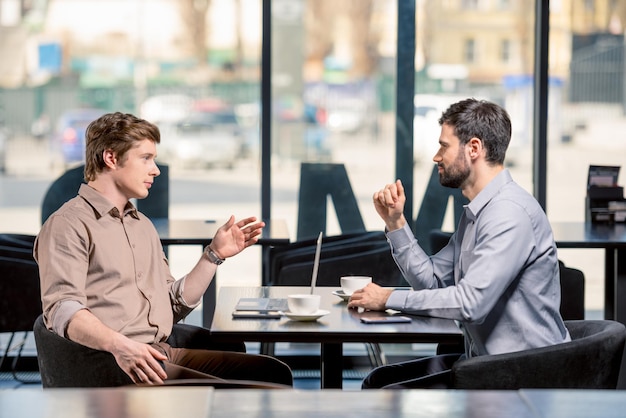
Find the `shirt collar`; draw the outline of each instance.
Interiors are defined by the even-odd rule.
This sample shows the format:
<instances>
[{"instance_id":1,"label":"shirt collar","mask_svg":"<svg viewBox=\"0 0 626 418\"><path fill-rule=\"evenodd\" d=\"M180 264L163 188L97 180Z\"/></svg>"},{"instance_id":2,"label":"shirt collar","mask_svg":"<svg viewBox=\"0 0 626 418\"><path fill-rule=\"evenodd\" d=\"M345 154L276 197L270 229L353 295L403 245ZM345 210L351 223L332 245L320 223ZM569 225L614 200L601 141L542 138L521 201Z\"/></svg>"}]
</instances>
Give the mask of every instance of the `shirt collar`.
<instances>
[{"instance_id":1,"label":"shirt collar","mask_svg":"<svg viewBox=\"0 0 626 418\"><path fill-rule=\"evenodd\" d=\"M492 181L487 184L470 203L466 205L465 213L469 220L475 221L480 211L488 204L504 185L512 181L513 181L508 169L503 169Z\"/></svg>"},{"instance_id":2,"label":"shirt collar","mask_svg":"<svg viewBox=\"0 0 626 418\"><path fill-rule=\"evenodd\" d=\"M107 213L114 217L121 218L117 209L112 203L96 190L87 184L81 184L78 194L93 208L96 214L97 218L101 218ZM129 215L134 218L139 219L135 206L129 201L125 206L123 216Z\"/></svg>"}]
</instances>

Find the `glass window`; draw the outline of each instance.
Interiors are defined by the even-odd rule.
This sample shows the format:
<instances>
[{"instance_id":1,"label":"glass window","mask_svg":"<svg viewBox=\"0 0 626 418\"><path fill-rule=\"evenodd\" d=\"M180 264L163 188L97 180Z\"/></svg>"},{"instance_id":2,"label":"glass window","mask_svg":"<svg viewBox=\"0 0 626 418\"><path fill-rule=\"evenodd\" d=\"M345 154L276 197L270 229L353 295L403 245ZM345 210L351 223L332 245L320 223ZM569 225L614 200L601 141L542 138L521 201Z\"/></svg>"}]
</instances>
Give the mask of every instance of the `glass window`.
<instances>
[{"instance_id":1,"label":"glass window","mask_svg":"<svg viewBox=\"0 0 626 418\"><path fill-rule=\"evenodd\" d=\"M623 166L625 162L626 143L620 134L626 122L624 115L624 79L623 24L626 20L626 0L611 1L608 9L602 7L603 2L584 1L571 3L571 11L564 10L553 13L551 17L550 46L550 87L548 124L547 211L551 222L583 222L586 218L586 187L590 165L609 165ZM570 250L559 250L559 257L567 264L582 270L586 277L586 304L588 310L601 310L603 305L604 273L604 250ZM618 185L624 185L625 180L622 167L618 181Z\"/></svg>"},{"instance_id":2,"label":"glass window","mask_svg":"<svg viewBox=\"0 0 626 418\"><path fill-rule=\"evenodd\" d=\"M170 166L170 218L223 219L229 216L260 215L260 136L261 0L163 0L91 1L57 0L53 2L30 2L27 8L4 7L0 11L0 232L37 233L40 226L40 206L49 184L67 168L79 163L82 123L71 115L119 110L135 113L159 124L163 133L158 158ZM395 178L396 115L395 101L396 87L397 0L364 0L356 2L324 0L272 0L272 217L286 220L293 240L324 229L328 235L360 227L379 230L382 226L371 204L372 192ZM506 162L516 180L531 192L533 188L532 168L535 2L432 1L416 1L415 97L413 126L403 128L414 133L414 218L418 217L431 174L438 130L437 117L451 101L470 96L492 100L506 107L512 117L514 133ZM547 213L552 221L584 221L586 180L589 164L622 165L625 142L618 136L624 122L623 49L626 0L552 2L550 20L550 68ZM260 248L250 248L235 262L220 266L219 283L260 283ZM559 251L565 262L585 271L589 290L602 285L602 251ZM185 274L198 257L199 248L170 248L174 275ZM337 212L337 202L356 202L357 211L347 214ZM453 216L447 211L444 224L454 229ZM602 301L588 298L591 307Z\"/></svg>"},{"instance_id":3,"label":"glass window","mask_svg":"<svg viewBox=\"0 0 626 418\"><path fill-rule=\"evenodd\" d=\"M415 184L415 209L418 216L424 199L433 166L432 158L438 147L437 141L440 131L437 120L443 111L453 102L469 97L491 100L505 107L511 116L513 127L513 137L507 155L506 163L516 181L529 191L533 191L532 174L532 146L533 50L534 5L526 2L512 2L509 9L497 8L469 16L462 1L455 7L444 8L441 3L432 1L425 4L424 9L418 9L418 32L423 31L425 40L419 44L422 50L418 51L418 56L424 56L423 67L417 67L414 130L414 142L416 158ZM455 221L450 203L444 219L444 229L455 230ZM429 225L428 228L437 228L441 225ZM423 17L420 21L420 10Z\"/></svg>"},{"instance_id":4,"label":"glass window","mask_svg":"<svg viewBox=\"0 0 626 418\"><path fill-rule=\"evenodd\" d=\"M273 102L272 153L272 216L287 219L293 239L315 238L321 229L330 235L365 229L381 229L381 224L370 202L374 188L394 180L394 118L393 95L395 67L396 1L382 1L338 2L330 0L272 1L272 98ZM346 213L338 213L338 209L354 203L357 209Z\"/></svg>"},{"instance_id":5,"label":"glass window","mask_svg":"<svg viewBox=\"0 0 626 418\"><path fill-rule=\"evenodd\" d=\"M239 218L260 215L259 127L261 17L261 0L220 0L172 1L168 0L90 1L57 0L53 2L32 2L32 7L16 17L18 25L1 27L0 56L0 160L3 171L0 175L0 231L36 234L40 227L40 208L47 188L66 169L81 163L84 155L84 129L87 122L106 112L120 111L133 113L158 124L163 139L157 149L159 163L169 164L169 217L173 219L225 220L232 214ZM261 249L254 246L219 268L218 284L261 283ZM180 277L191 269L201 254L200 246L171 246L169 250L170 264L175 277Z\"/></svg>"}]
</instances>

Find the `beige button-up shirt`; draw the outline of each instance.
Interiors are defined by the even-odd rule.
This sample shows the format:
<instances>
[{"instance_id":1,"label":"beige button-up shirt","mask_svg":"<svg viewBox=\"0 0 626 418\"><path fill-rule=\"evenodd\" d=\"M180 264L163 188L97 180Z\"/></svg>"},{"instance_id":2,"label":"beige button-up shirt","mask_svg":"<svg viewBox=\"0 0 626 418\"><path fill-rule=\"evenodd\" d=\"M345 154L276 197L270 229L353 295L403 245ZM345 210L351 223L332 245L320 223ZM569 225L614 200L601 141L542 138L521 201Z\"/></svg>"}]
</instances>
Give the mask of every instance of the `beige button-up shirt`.
<instances>
[{"instance_id":1,"label":"beige button-up shirt","mask_svg":"<svg viewBox=\"0 0 626 418\"><path fill-rule=\"evenodd\" d=\"M147 343L165 341L171 332L173 323L185 317L195 306L188 305L183 298L184 278L176 281L171 273L157 232L150 220L128 203L122 215L101 193L86 185L81 185L78 196L67 202L46 221L37 237L33 254L39 265L43 309L46 325L60 335L64 336L69 321L78 310L88 309L107 326L136 341Z\"/></svg>"}]
</instances>

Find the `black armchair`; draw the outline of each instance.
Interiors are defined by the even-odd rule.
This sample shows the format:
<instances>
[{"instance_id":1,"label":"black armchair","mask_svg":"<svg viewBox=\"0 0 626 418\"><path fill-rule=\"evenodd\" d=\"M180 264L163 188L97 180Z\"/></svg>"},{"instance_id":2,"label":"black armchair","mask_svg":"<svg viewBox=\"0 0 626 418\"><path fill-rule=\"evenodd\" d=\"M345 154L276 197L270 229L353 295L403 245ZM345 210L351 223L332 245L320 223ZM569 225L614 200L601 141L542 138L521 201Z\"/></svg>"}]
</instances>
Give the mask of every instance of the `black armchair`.
<instances>
[{"instance_id":1,"label":"black armchair","mask_svg":"<svg viewBox=\"0 0 626 418\"><path fill-rule=\"evenodd\" d=\"M77 195L79 189L82 183L85 183L84 176L84 165L80 165L66 171L51 184L44 196L41 207L41 223L43 224L49 216L62 206L66 202ZM169 167L165 164L159 164L158 166L161 173L158 181L155 182L148 197L137 201L137 209L150 218L168 218L169 214Z\"/></svg>"},{"instance_id":2,"label":"black armchair","mask_svg":"<svg viewBox=\"0 0 626 418\"><path fill-rule=\"evenodd\" d=\"M320 263L317 280L317 286L340 286L340 277L347 275L365 275L373 277L373 281L382 286L408 286L392 257L390 248L383 232L366 232L343 235L324 237L320 257ZM306 240L279 247L272 248L270 254L270 264L269 285L298 286L310 286L316 244L316 240Z\"/></svg>"},{"instance_id":3,"label":"black armchair","mask_svg":"<svg viewBox=\"0 0 626 418\"><path fill-rule=\"evenodd\" d=\"M23 383L31 383L31 380L22 379L17 373L19 360L28 335L32 329L34 321L42 311L40 295L39 273L37 264L32 257L32 250L16 248L2 248L0 252L0 333L10 333L9 339L2 351L0 359L0 369L10 357L11 352L15 351L10 369L14 378ZM21 334L21 341L14 338Z\"/></svg>"},{"instance_id":4,"label":"black armchair","mask_svg":"<svg viewBox=\"0 0 626 418\"><path fill-rule=\"evenodd\" d=\"M6 233L0 233L0 245L3 246L19 248L32 250L36 236L28 234Z\"/></svg>"},{"instance_id":5,"label":"black armchair","mask_svg":"<svg viewBox=\"0 0 626 418\"><path fill-rule=\"evenodd\" d=\"M585 278L583 272L575 268L565 266L563 262L559 261L561 293L561 301L560 312L564 320L581 320L585 319Z\"/></svg>"},{"instance_id":6,"label":"black armchair","mask_svg":"<svg viewBox=\"0 0 626 418\"><path fill-rule=\"evenodd\" d=\"M43 388L66 387L111 387L133 385L132 380L118 366L113 355L107 352L92 349L62 337L47 329L44 323L42 314L36 320L33 327L37 352L37 357ZM241 343L218 343L213 340L209 331L203 328L186 324L175 324L170 337L167 342L174 347L199 348L245 352L245 345ZM219 380L181 379L164 382L166 386L195 385L212 386L222 388L284 388L288 386L263 382Z\"/></svg>"},{"instance_id":7,"label":"black armchair","mask_svg":"<svg viewBox=\"0 0 626 418\"><path fill-rule=\"evenodd\" d=\"M580 321L565 321L573 341L560 344L517 352L495 355L487 355L458 361L453 365L451 374L453 387L459 389L494 389L515 390L524 388L616 389L618 381L626 337L626 327L618 322L606 320L584 320Z\"/></svg>"}]
</instances>

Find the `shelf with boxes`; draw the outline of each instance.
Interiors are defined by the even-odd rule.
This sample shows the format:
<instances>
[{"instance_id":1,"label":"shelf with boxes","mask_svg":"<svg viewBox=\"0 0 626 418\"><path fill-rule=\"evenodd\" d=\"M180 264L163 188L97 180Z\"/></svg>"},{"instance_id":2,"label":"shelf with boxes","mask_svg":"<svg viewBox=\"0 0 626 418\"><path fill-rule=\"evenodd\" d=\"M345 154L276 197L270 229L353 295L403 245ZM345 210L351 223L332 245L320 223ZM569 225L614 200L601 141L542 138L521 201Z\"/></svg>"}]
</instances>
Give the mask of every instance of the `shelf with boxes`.
<instances>
[{"instance_id":1,"label":"shelf with boxes","mask_svg":"<svg viewBox=\"0 0 626 418\"><path fill-rule=\"evenodd\" d=\"M624 197L624 187L617 184L620 168L619 166L599 166L593 165L589 167L586 202L586 220L595 223L605 223L626 222L626 200Z\"/></svg>"}]
</instances>

